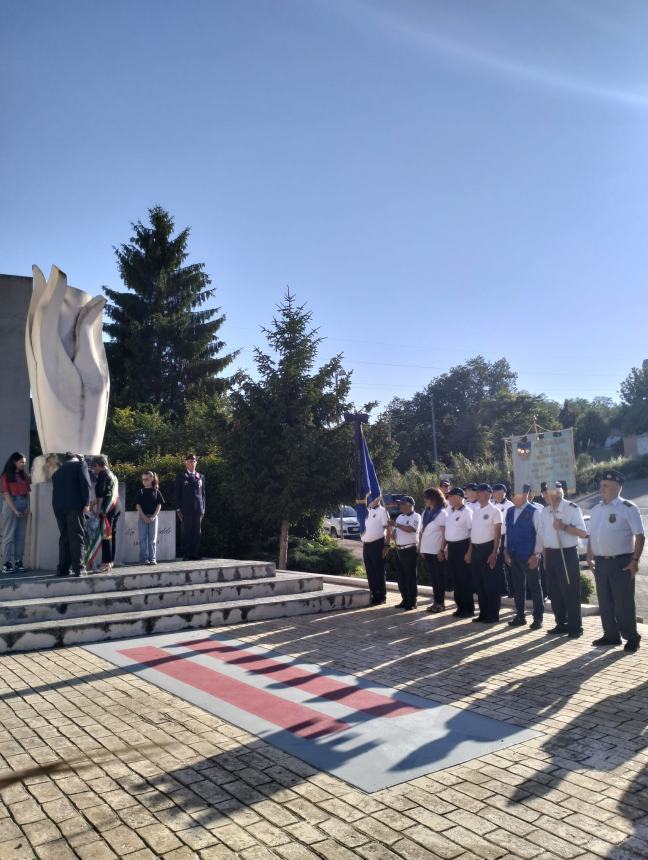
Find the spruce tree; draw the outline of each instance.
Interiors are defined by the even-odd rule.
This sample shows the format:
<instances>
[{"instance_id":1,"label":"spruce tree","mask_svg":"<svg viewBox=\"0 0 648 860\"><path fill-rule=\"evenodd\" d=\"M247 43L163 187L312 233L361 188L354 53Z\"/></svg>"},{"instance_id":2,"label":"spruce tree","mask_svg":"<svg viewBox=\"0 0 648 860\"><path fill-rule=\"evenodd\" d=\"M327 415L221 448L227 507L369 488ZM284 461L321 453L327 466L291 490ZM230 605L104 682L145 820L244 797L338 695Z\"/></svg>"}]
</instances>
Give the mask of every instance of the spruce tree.
<instances>
[{"instance_id":1,"label":"spruce tree","mask_svg":"<svg viewBox=\"0 0 648 860\"><path fill-rule=\"evenodd\" d=\"M218 308L203 308L215 293L201 263L187 264L189 227L174 235L174 220L162 207L156 206L148 211L149 224L132 223L133 234L128 242L115 249L119 271L126 291L103 288L108 300L105 330L111 339L106 348L111 376L112 405L120 407L148 404L155 404L164 415L180 416L189 401L221 393L228 383L219 375L232 361L237 353L223 354L224 342L218 338L218 332L225 319Z\"/></svg>"},{"instance_id":2,"label":"spruce tree","mask_svg":"<svg viewBox=\"0 0 648 860\"><path fill-rule=\"evenodd\" d=\"M271 352L254 349L258 379L246 378L232 397L233 416L232 429L224 452L236 485L233 489L233 505L241 505L241 516L249 516L251 509L260 520L263 529L276 530L280 538L279 567L286 568L289 526L301 517L322 515L328 507L340 502L350 474L353 442L350 430L342 421L350 385L350 377L341 373L341 355L335 356L317 369L315 365L321 339L311 326L312 314L296 303L293 295L288 290L270 329L263 329Z\"/></svg>"}]
</instances>

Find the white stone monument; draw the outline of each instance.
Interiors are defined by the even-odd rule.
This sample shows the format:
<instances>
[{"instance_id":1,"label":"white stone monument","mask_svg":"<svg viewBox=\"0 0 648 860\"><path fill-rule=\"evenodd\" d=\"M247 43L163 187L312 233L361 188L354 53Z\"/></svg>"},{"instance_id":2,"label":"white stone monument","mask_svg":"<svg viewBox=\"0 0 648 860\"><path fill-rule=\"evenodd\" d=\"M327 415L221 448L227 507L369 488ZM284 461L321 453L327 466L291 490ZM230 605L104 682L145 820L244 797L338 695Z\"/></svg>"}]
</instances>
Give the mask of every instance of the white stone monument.
<instances>
[{"instance_id":1,"label":"white stone monument","mask_svg":"<svg viewBox=\"0 0 648 860\"><path fill-rule=\"evenodd\" d=\"M108 367L102 337L102 314L106 299L100 297L94 298L81 290L68 286L66 274L53 265L47 282L38 267L33 266L33 291L28 313L25 339L27 360L34 412L43 455L35 459L32 468L32 512L29 542L29 562L31 567L39 569L54 569L58 559L58 532L51 504L52 489L51 476L57 465L56 456L68 451L89 455L100 455L106 426L110 384Z\"/></svg>"}]
</instances>

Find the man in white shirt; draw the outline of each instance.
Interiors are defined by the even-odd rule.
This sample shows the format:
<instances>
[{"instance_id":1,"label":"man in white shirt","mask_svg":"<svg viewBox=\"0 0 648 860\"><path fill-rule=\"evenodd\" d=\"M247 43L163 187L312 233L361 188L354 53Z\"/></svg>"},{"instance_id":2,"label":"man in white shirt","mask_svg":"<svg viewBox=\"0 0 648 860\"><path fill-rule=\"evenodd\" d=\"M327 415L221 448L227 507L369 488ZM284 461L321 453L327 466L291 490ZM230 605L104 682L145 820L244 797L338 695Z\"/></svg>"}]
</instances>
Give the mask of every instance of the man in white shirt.
<instances>
[{"instance_id":1,"label":"man in white shirt","mask_svg":"<svg viewBox=\"0 0 648 860\"><path fill-rule=\"evenodd\" d=\"M473 623L498 623L501 604L501 579L495 571L501 538L502 514L491 502L492 486L482 482L477 489L479 507L473 511L470 547L468 553L472 569L474 587L478 597L479 615L473 619Z\"/></svg>"},{"instance_id":2,"label":"man in white shirt","mask_svg":"<svg viewBox=\"0 0 648 860\"><path fill-rule=\"evenodd\" d=\"M419 552L423 559L429 576L433 591L433 603L426 608L428 612L438 613L445 610L445 592L446 588L445 573L445 556L443 550L446 517L446 502L442 491L434 486L423 491L426 507L423 513L419 544Z\"/></svg>"},{"instance_id":3,"label":"man in white shirt","mask_svg":"<svg viewBox=\"0 0 648 860\"><path fill-rule=\"evenodd\" d=\"M548 504L540 513L537 522L536 553L542 553L544 560L547 588L557 625L547 633L557 635L567 633L570 638L579 638L582 634L580 571L577 546L579 537L587 537L582 511L577 505L564 499L564 492L560 481L548 485L546 493Z\"/></svg>"},{"instance_id":4,"label":"man in white shirt","mask_svg":"<svg viewBox=\"0 0 648 860\"><path fill-rule=\"evenodd\" d=\"M498 483L493 486L493 493L492 504L500 510L502 514L502 529L500 546L496 568L502 578L502 596L514 597L511 569L506 561L505 554L506 520L507 510L515 505L507 496L507 486L503 483Z\"/></svg>"},{"instance_id":5,"label":"man in white shirt","mask_svg":"<svg viewBox=\"0 0 648 860\"><path fill-rule=\"evenodd\" d=\"M465 501L465 505L473 511L479 508L479 504L477 490L478 484L474 482L470 482L464 486Z\"/></svg>"},{"instance_id":6,"label":"man in white shirt","mask_svg":"<svg viewBox=\"0 0 648 860\"><path fill-rule=\"evenodd\" d=\"M404 496L400 502L400 513L393 525L394 534L397 547L399 572L398 579L398 585L402 600L396 607L408 611L417 607L417 583L418 535L421 519L420 515L414 510L414 499L410 496Z\"/></svg>"},{"instance_id":7,"label":"man in white shirt","mask_svg":"<svg viewBox=\"0 0 648 860\"><path fill-rule=\"evenodd\" d=\"M464 490L458 487L454 487L449 492L447 498L449 506L446 512L446 519L444 536L445 542L445 554L454 589L454 597L456 605L456 609L453 615L460 618L472 618L474 614L474 597L471 568L468 559L473 514L471 509L464 504Z\"/></svg>"},{"instance_id":8,"label":"man in white shirt","mask_svg":"<svg viewBox=\"0 0 648 860\"><path fill-rule=\"evenodd\" d=\"M635 579L645 542L643 521L638 506L620 496L624 476L615 469L604 473L600 481L601 501L592 508L588 549L588 564L594 571L603 632L603 636L592 643L596 646L620 645L622 635L627 641L623 650L632 654L638 650L641 637L637 631L635 600Z\"/></svg>"},{"instance_id":9,"label":"man in white shirt","mask_svg":"<svg viewBox=\"0 0 648 860\"><path fill-rule=\"evenodd\" d=\"M365 529L361 536L363 547L363 559L371 595L371 605L380 605L386 602L385 556L388 546L386 539L386 530L390 523L389 515L381 503L381 496L369 503L365 520Z\"/></svg>"}]
</instances>

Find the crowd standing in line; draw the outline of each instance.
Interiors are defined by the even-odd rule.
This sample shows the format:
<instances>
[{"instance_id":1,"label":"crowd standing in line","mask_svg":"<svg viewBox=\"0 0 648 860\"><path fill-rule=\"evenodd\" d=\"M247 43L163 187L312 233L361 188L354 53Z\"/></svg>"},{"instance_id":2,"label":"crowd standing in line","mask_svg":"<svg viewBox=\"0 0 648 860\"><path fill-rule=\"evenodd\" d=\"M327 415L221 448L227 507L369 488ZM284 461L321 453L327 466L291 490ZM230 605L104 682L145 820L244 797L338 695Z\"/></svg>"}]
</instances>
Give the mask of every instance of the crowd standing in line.
<instances>
[{"instance_id":1,"label":"crowd standing in line","mask_svg":"<svg viewBox=\"0 0 648 860\"><path fill-rule=\"evenodd\" d=\"M401 497L399 514L393 522L378 498L369 507L366 528L362 535L363 553L373 605L384 604L386 592L385 557L393 541L397 552L397 582L402 601L396 607L408 611L417 607L417 559L421 556L432 584L433 600L426 611L437 614L446 610L446 592L452 584L455 605L454 616L489 625L500 621L501 598L504 593L514 597L515 615L507 621L510 627L527 626L527 596L532 601L532 631L543 627L545 600L549 596L555 624L547 633L554 636L563 635L576 639L582 637L580 566L578 552L578 540L588 538L587 563L594 573L604 635L593 642L596 647L619 646L625 638L624 651L635 653L641 639L636 626L635 579L645 540L642 518L636 505L620 495L624 479L620 472L613 470L604 473L600 481L601 501L592 508L589 536L580 506L566 499L561 482L541 484L542 505L534 498L531 486L526 484L508 500L504 484L471 483L463 487L451 487L448 480L424 492L425 508L422 518L415 510L412 496Z\"/></svg>"}]
</instances>

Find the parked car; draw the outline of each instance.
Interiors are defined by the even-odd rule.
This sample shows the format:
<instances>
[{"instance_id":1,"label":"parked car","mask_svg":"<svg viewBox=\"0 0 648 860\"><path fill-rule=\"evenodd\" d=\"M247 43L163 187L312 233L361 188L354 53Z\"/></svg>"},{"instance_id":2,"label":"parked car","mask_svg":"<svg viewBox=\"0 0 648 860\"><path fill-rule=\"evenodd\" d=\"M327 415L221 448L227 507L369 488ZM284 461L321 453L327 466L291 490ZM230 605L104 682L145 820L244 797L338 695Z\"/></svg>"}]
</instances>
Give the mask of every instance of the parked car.
<instances>
[{"instance_id":1,"label":"parked car","mask_svg":"<svg viewBox=\"0 0 648 860\"><path fill-rule=\"evenodd\" d=\"M355 509L350 506L343 506L341 509L330 511L325 514L323 522L323 529L334 537L340 536L341 526L342 524L343 537L359 537L360 533L360 526Z\"/></svg>"}]
</instances>

